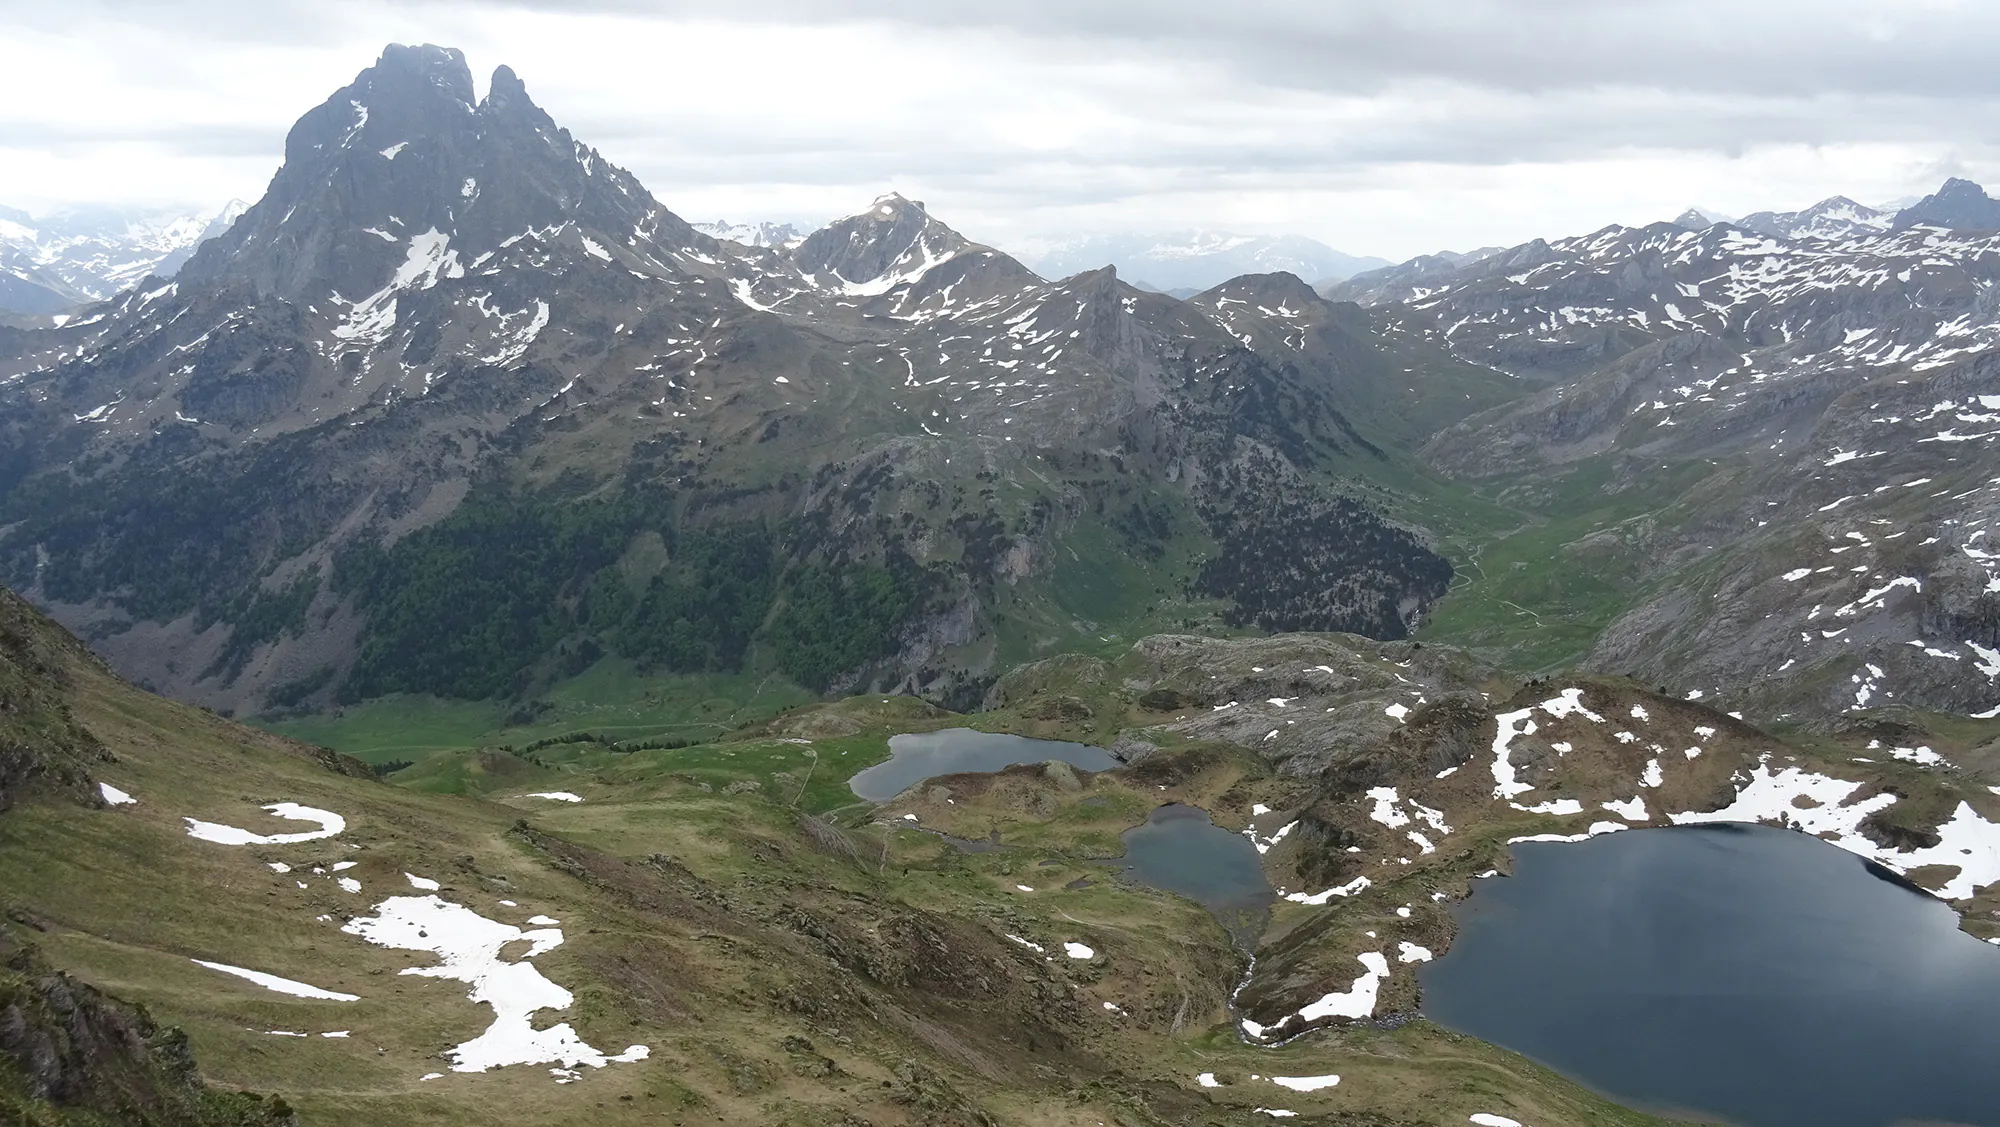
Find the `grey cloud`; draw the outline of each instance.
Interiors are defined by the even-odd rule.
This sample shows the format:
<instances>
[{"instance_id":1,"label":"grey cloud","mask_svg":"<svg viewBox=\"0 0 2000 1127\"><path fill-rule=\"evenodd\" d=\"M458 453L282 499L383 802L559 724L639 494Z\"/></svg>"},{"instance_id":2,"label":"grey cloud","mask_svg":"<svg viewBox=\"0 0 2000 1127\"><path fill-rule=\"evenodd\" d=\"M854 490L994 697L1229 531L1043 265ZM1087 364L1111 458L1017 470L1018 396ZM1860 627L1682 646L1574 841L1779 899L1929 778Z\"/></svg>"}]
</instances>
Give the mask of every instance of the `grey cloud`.
<instances>
[{"instance_id":1,"label":"grey cloud","mask_svg":"<svg viewBox=\"0 0 2000 1127\"><path fill-rule=\"evenodd\" d=\"M1102 58L1107 43L1137 51L1172 50L1192 63L1227 65L1263 81L1301 89L1364 92L1418 79L1451 81L1506 90L1542 92L1613 86L1799 96L1845 91L1945 97L2000 94L2000 76L1991 65L1990 45L2000 38L2000 7L1935 0L1894 6L1870 0L1490 0L1232 0L1109 0L1080 4L1072 0L881 0L860 4L802 0L523 0L513 6L564 14L585 10L641 16L681 15L787 24L883 23L935 29L997 32L1083 48ZM461 7L461 0L421 0L430 7Z\"/></svg>"},{"instance_id":2,"label":"grey cloud","mask_svg":"<svg viewBox=\"0 0 2000 1127\"><path fill-rule=\"evenodd\" d=\"M2000 34L2000 5L1918 0L1898 6L1867 0L1403 0L1393 3L1178 0L1020 1L898 0L838 5L819 0L525 0L506 5L455 0L346 4L292 0L70 0L69 4L0 0L0 20L57 36L107 22L159 36L162 53L145 66L195 82L240 49L368 41L372 26L480 28L495 9L734 21L770 27L872 25L949 37L974 57L1052 61L1069 97L1106 104L1124 95L1109 64L1138 63L1152 81L1186 71L1188 94L1115 105L1132 128L1088 135L1071 147L1045 150L938 116L886 125L865 112L868 86L829 57L828 79L861 109L823 131L783 120L713 122L676 110L669 99L642 108L618 94L628 76L591 76L584 58L560 78L568 104L550 108L575 135L636 172L666 203L708 185L807 186L916 181L1026 224L1037 209L1080 208L1175 194L1376 189L1395 179L1421 192L1416 166L1561 165L1635 152L1739 154L1771 146L1893 145L1943 172L1991 161L2000 132L2000 72L1986 58ZM284 130L265 106L263 124L146 131L106 123L78 131L35 122L33 105L11 107L0 126L8 145L57 153L144 140L196 157L278 160ZM1319 115L1329 98L1367 98L1375 116ZM531 94L558 81L523 68ZM355 57L348 76L372 62L378 41ZM1286 112L1297 114L1288 130L1270 126ZM492 41L456 45L505 52ZM478 57L481 68L519 59Z\"/></svg>"},{"instance_id":3,"label":"grey cloud","mask_svg":"<svg viewBox=\"0 0 2000 1127\"><path fill-rule=\"evenodd\" d=\"M466 0L414 0L407 8L471 13L509 7L556 14L611 13L643 18L685 16L786 25L885 24L937 30L1000 33L1072 48L1085 57L1117 59L1120 52L1170 52L1190 63L1228 66L1258 81L1307 91L1370 92L1398 83L1429 80L1532 93L1627 85L1673 91L1799 96L1846 92L1945 98L2000 95L2000 71L1991 65L1991 44L2000 40L2000 5L1932 0L1892 5L1873 0L1236 0L1010 0L873 0L861 4L813 0L520 0L505 4ZM320 0L70 0L65 4L3 0L0 12L11 24L60 29L93 16L235 41L287 42L353 28L352 7Z\"/></svg>"},{"instance_id":4,"label":"grey cloud","mask_svg":"<svg viewBox=\"0 0 2000 1127\"><path fill-rule=\"evenodd\" d=\"M275 163L282 154L284 131L248 125L179 125L161 128L111 121L82 126L0 117L0 145L17 149L39 149L59 155L111 145L153 145L187 156L220 159L269 158Z\"/></svg>"}]
</instances>

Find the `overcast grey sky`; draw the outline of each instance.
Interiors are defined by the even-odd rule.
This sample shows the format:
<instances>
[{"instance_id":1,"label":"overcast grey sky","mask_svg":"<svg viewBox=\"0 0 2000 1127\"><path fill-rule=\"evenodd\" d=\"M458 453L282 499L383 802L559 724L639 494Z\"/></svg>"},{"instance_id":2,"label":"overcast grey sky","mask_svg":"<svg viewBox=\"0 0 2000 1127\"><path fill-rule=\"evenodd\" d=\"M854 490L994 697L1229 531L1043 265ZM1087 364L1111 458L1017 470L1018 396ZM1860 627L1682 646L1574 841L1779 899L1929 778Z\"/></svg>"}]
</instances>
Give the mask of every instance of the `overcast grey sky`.
<instances>
[{"instance_id":1,"label":"overcast grey sky","mask_svg":"<svg viewBox=\"0 0 2000 1127\"><path fill-rule=\"evenodd\" d=\"M314 0L0 0L0 202L37 211L74 202L217 204L262 193L292 121L372 63L384 42L432 42L464 49L479 81L506 62L561 125L637 174L667 206L690 219L823 221L898 189L972 237L1010 247L1069 233L1194 228L1311 235L1343 250L1392 258L1668 218L1691 203L1729 213L1802 206L1836 192L1871 203L1929 191L1948 174L2000 180L2000 4L1989 0L962 0L690 0L498 3Z\"/></svg>"}]
</instances>

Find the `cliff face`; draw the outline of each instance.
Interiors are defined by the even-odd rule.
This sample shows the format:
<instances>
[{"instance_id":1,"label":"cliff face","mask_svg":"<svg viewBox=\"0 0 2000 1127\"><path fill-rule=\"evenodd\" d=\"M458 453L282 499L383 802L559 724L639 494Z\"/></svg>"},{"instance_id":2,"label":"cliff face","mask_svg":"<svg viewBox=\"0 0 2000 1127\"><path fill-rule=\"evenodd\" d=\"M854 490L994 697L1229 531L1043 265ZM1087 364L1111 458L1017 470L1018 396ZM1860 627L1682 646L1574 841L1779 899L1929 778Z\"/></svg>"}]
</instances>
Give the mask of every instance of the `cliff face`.
<instances>
[{"instance_id":1,"label":"cliff face","mask_svg":"<svg viewBox=\"0 0 2000 1127\"><path fill-rule=\"evenodd\" d=\"M14 950L0 972L0 1122L28 1125L141 1124L151 1127L279 1127L296 1123L296 1117L280 1098L214 1090L202 1083L183 1031L158 1026L142 1007L126 1004L45 965L31 947ZM0 951L8 942L0 931Z\"/></svg>"},{"instance_id":2,"label":"cliff face","mask_svg":"<svg viewBox=\"0 0 2000 1127\"><path fill-rule=\"evenodd\" d=\"M80 643L10 591L0 590L0 811L5 811L24 793L34 788L63 792L88 804L102 801L91 784L89 765L110 758L100 742L75 720L61 693L76 662L97 662Z\"/></svg>"}]
</instances>

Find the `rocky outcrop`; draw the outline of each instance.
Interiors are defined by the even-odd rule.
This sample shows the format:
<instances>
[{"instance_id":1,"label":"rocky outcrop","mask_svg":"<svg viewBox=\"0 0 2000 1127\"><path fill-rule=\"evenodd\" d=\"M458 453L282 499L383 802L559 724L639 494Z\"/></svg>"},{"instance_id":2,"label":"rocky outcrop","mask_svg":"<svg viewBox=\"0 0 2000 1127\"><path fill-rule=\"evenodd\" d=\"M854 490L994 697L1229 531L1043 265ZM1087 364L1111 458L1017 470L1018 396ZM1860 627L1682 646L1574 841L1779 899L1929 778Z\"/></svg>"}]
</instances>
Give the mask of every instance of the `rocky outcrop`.
<instances>
[{"instance_id":1,"label":"rocky outcrop","mask_svg":"<svg viewBox=\"0 0 2000 1127\"><path fill-rule=\"evenodd\" d=\"M142 1007L126 1004L44 964L30 948L12 951L0 971L0 1119L10 1123L63 1124L121 1123L159 1127L290 1127L298 1121L284 1101L276 1097L218 1091L203 1084L184 1032L157 1025Z\"/></svg>"}]
</instances>

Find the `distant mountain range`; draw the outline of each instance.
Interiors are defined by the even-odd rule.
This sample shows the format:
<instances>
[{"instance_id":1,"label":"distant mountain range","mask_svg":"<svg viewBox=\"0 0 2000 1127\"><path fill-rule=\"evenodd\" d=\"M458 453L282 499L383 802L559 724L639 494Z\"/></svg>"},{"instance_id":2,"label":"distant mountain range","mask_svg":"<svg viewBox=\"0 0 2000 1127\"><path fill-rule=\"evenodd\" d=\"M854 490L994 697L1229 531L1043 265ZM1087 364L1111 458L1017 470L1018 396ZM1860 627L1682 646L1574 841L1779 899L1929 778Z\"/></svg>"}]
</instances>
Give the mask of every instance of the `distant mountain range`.
<instances>
[{"instance_id":1,"label":"distant mountain range","mask_svg":"<svg viewBox=\"0 0 2000 1127\"><path fill-rule=\"evenodd\" d=\"M1735 218L1693 207L1671 220L1672 225L1697 232L1719 223L1777 238L1845 239L1870 233L1924 225L1960 230L2000 230L2000 202L1990 198L1979 184L1957 178L1947 180L1936 193L1877 206L1864 205L1844 196L1834 196L1795 212L1760 211Z\"/></svg>"},{"instance_id":2,"label":"distant mountain range","mask_svg":"<svg viewBox=\"0 0 2000 1127\"><path fill-rule=\"evenodd\" d=\"M1200 230L1158 234L1092 235L1063 240L1028 240L1014 248L1024 263L1046 277L1057 278L1110 265L1137 287L1188 297L1244 274L1286 272L1316 284L1345 279L1357 273L1390 265L1385 259L1349 255L1310 238L1296 235L1245 235L1214 231Z\"/></svg>"},{"instance_id":3,"label":"distant mountain range","mask_svg":"<svg viewBox=\"0 0 2000 1127\"><path fill-rule=\"evenodd\" d=\"M201 242L224 231L248 206L238 200L209 212L139 211L94 206L74 208L38 217L16 209L0 207L0 313L52 315L110 297L150 275L171 276Z\"/></svg>"},{"instance_id":4,"label":"distant mountain range","mask_svg":"<svg viewBox=\"0 0 2000 1127\"><path fill-rule=\"evenodd\" d=\"M724 219L710 222L695 222L690 224L695 230L712 237L754 247L789 248L803 241L806 234L792 224L765 222L744 224L730 223Z\"/></svg>"}]
</instances>

